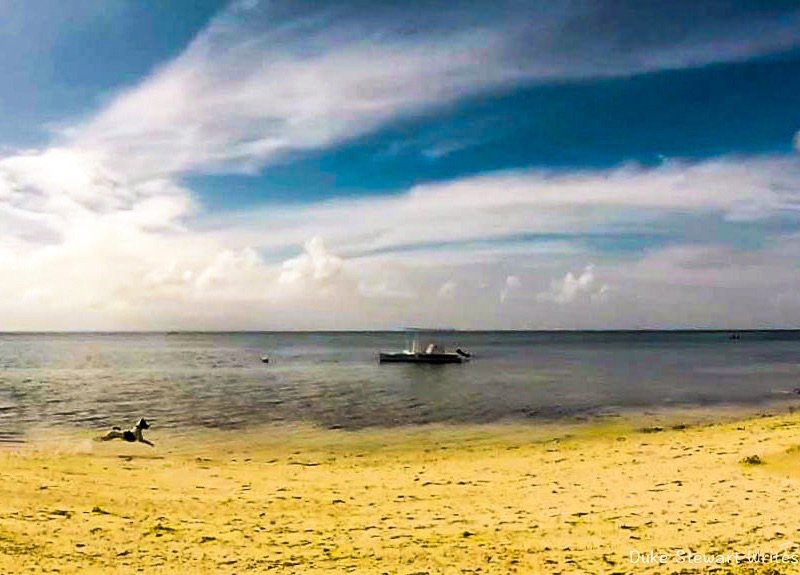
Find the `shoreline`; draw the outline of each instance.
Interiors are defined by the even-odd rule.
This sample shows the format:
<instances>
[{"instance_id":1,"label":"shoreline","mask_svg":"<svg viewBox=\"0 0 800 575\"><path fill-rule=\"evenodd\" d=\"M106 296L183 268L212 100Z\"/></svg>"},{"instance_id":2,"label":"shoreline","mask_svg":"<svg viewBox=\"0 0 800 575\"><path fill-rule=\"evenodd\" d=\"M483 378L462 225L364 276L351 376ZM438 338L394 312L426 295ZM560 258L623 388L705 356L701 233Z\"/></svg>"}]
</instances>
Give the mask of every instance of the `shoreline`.
<instances>
[{"instance_id":1,"label":"shoreline","mask_svg":"<svg viewBox=\"0 0 800 575\"><path fill-rule=\"evenodd\" d=\"M158 420L147 417L152 428L146 432L147 436L182 442L189 437L196 443L207 442L209 438L235 438L238 434L263 438L276 433L341 432L347 434L383 434L402 437L406 433L427 433L426 430L470 428L478 429L529 428L533 432L609 425L615 423L632 429L636 427L685 425L690 426L720 424L759 417L789 415L800 409L800 395L784 394L772 399L755 403L721 403L638 406L634 407L614 406L548 414L532 411L530 415L502 417L495 420L410 422L351 427L345 424L323 425L318 422L289 419L272 422L221 427L201 426L159 427ZM11 431L1 434L9 440L0 440L0 449L37 448L52 443L84 440L104 434L110 427L89 427L73 425L32 425L23 431Z\"/></svg>"},{"instance_id":2,"label":"shoreline","mask_svg":"<svg viewBox=\"0 0 800 575\"><path fill-rule=\"evenodd\" d=\"M430 426L349 431L321 429L303 425L211 432L194 436L147 433L156 446L93 442L88 432L45 437L16 449L0 449L0 571L123 572L205 572L510 573L706 573L707 567L687 559L723 556L719 566L733 573L791 573L792 565L746 561L747 557L800 555L799 534L792 511L800 481L800 414L788 409L780 413L716 413L717 421L709 422L705 413L651 414L645 419L614 417L599 421L527 425L512 423ZM760 465L741 462L757 455Z\"/></svg>"}]
</instances>

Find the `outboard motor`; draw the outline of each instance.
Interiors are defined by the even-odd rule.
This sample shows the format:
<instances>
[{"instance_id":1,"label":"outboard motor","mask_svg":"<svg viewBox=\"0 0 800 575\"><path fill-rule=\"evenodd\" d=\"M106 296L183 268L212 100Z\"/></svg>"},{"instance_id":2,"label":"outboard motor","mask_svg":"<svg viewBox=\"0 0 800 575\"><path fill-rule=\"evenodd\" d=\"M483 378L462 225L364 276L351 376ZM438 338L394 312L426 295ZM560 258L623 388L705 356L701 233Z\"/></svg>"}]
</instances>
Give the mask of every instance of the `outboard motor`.
<instances>
[{"instance_id":1,"label":"outboard motor","mask_svg":"<svg viewBox=\"0 0 800 575\"><path fill-rule=\"evenodd\" d=\"M455 351L456 353L462 357L466 358L470 358L471 356L471 354L462 350L461 348L457 348Z\"/></svg>"}]
</instances>

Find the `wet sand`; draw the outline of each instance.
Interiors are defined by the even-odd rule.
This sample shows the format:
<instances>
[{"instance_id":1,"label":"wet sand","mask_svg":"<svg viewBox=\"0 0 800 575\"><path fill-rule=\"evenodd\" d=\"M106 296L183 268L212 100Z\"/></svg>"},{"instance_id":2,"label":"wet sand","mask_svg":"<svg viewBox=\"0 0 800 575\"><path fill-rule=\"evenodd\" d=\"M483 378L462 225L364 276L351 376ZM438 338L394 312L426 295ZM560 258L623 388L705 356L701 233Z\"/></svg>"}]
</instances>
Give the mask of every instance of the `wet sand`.
<instances>
[{"instance_id":1,"label":"wet sand","mask_svg":"<svg viewBox=\"0 0 800 575\"><path fill-rule=\"evenodd\" d=\"M711 423L694 414L610 419L585 423L436 426L351 432L287 426L235 432L212 432L192 439L152 429L148 436L157 446L93 442L90 435L33 437L28 444L0 448L0 572L123 573L389 573L393 574L536 573L795 573L800 569L800 526L797 522L800 485L800 414L786 413ZM742 462L757 455L761 464Z\"/></svg>"}]
</instances>

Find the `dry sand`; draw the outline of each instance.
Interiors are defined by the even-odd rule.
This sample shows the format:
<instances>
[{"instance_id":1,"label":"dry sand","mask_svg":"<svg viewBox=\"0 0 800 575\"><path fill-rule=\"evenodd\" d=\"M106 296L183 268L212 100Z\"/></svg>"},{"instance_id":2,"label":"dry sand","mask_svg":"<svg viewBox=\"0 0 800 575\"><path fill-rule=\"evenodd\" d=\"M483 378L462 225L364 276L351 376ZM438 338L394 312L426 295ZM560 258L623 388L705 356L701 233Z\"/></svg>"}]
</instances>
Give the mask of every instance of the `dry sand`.
<instances>
[{"instance_id":1,"label":"dry sand","mask_svg":"<svg viewBox=\"0 0 800 575\"><path fill-rule=\"evenodd\" d=\"M800 416L791 413L710 424L675 425L690 419L609 420L584 424L448 426L353 432L284 427L245 432L214 432L190 439L152 429L148 436L157 446L91 442L90 436L34 439L27 445L0 449L0 572L293 573L702 573L800 573L798 493L800 480ZM755 454L764 462L753 466L740 460ZM651 550L661 563L643 563ZM687 560L718 560L711 567Z\"/></svg>"}]
</instances>

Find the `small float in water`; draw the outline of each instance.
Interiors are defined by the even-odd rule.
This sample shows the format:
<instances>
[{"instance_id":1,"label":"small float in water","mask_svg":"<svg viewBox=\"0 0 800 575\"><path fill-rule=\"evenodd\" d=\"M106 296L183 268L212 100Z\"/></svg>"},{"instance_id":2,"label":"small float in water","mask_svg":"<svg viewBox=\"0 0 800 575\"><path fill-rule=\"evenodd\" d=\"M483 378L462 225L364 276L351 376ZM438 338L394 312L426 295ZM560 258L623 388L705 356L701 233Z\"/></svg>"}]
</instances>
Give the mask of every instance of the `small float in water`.
<instances>
[{"instance_id":1,"label":"small float in water","mask_svg":"<svg viewBox=\"0 0 800 575\"><path fill-rule=\"evenodd\" d=\"M408 330L406 334L406 349L399 352L379 352L379 363L404 363L427 364L447 364L462 363L470 359L471 354L459 348L452 352L447 351L443 345L438 341L436 335L453 330Z\"/></svg>"}]
</instances>

